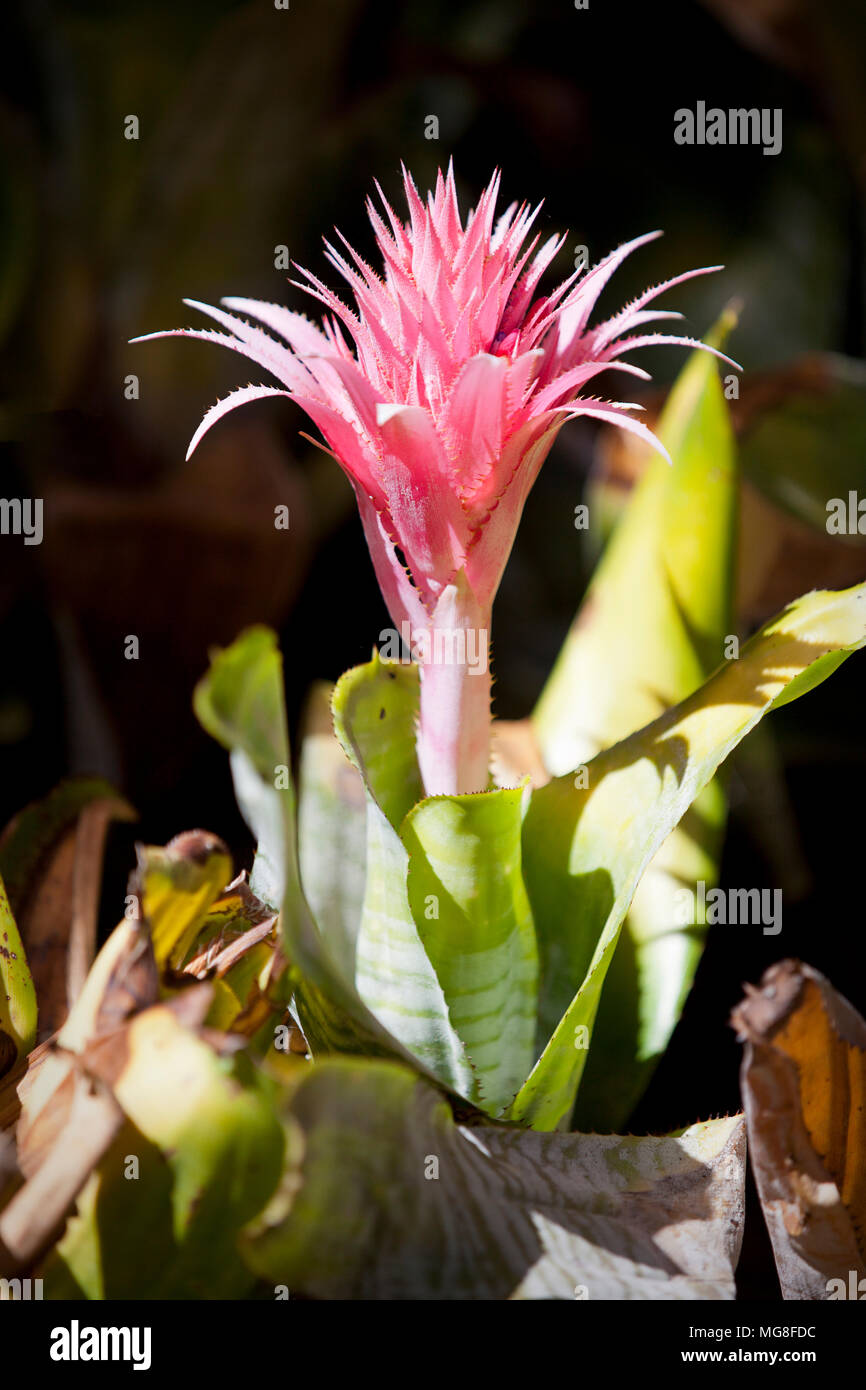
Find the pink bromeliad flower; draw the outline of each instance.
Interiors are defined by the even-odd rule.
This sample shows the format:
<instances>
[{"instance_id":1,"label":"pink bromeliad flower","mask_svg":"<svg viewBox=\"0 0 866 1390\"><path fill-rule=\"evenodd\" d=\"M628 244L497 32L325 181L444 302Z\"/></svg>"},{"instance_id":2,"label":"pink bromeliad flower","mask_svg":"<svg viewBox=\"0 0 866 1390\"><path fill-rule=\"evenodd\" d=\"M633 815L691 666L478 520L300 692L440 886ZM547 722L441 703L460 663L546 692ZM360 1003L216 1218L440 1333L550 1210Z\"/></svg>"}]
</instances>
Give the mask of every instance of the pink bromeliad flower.
<instances>
[{"instance_id":1,"label":"pink bromeliad flower","mask_svg":"<svg viewBox=\"0 0 866 1390\"><path fill-rule=\"evenodd\" d=\"M655 231L622 245L589 271L577 270L550 294L537 293L542 276L564 243L565 236L524 245L539 210L513 204L497 219L498 171L463 226L451 167L424 203L404 169L409 222L401 222L381 194L387 225L370 201L367 208L384 265L378 275L347 245L348 259L326 241L327 257L351 286L357 306L352 310L306 269L304 288L331 311L321 327L279 305L241 298L224 298L225 310L186 300L228 330L176 330L147 338L181 334L227 345L265 368L282 386L246 386L211 408L190 443L189 454L218 419L245 402L282 394L296 401L313 420L354 487L375 571L393 621L403 634L410 633L421 676L418 757L427 794L473 792L488 787L490 710L489 634L491 609L527 495L564 421L583 415L615 423L665 452L653 434L630 413L640 407L583 394L596 375L612 368L647 380L649 374L622 359L624 353L651 343L705 347L688 337L638 332L647 321L682 317L645 306L673 285L721 267L692 270L649 289L608 321L588 326L600 290L630 252L661 234Z\"/></svg>"}]
</instances>

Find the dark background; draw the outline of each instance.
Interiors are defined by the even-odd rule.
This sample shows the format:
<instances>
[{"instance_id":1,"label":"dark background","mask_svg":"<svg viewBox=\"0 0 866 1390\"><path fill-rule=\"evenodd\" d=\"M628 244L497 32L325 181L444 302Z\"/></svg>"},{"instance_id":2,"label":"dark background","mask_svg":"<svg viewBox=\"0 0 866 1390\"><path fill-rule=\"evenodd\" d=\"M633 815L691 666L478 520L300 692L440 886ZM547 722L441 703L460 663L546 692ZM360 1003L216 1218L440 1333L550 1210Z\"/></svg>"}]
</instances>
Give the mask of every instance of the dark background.
<instances>
[{"instance_id":1,"label":"dark background","mask_svg":"<svg viewBox=\"0 0 866 1390\"><path fill-rule=\"evenodd\" d=\"M540 230L571 229L556 272L568 274L577 243L597 259L622 240L659 226L667 233L619 272L604 308L685 267L724 261L725 273L683 288L668 302L688 312L688 331L701 335L732 295L745 306L730 350L744 364L744 405L755 382L777 382L807 352L865 356L866 8L852 0L631 4L594 0L581 12L568 0L481 0L477 3L292 0L288 12L258 0L64 2L6 4L0 120L0 344L4 494L44 496L47 534L40 548L9 536L0 542L0 815L4 820L70 772L100 771L119 785L141 813L138 828L113 832L106 881L106 923L118 916L134 834L154 843L200 823L228 838L243 863L250 847L233 805L226 758L195 726L189 700L210 648L257 620L281 629L293 729L309 684L365 659L386 621L347 484L334 464L297 435L307 424L290 404L250 406L219 425L187 468L184 448L204 409L251 375L245 360L193 342L126 345L133 334L195 322L179 300L243 293L318 312L273 266L276 245L335 285L319 244L336 223L364 256L372 250L363 207L375 177L399 206L399 161L404 158L423 189L452 154L466 206L501 165L505 200L546 198ZM677 1036L633 1122L633 1130L664 1130L738 1107L738 1046L725 1021L745 981L785 954L808 959L864 1010L863 661L855 657L823 688L773 717L774 751L745 749L730 773L733 813L723 866L724 882L785 888L784 930L778 938L747 928L715 928ZM517 718L530 710L586 584L588 558L575 541L573 507L599 479L600 455L593 429L573 425L561 437L532 496L496 609L496 713ZM782 513L751 489L745 499L739 624L743 633L804 589L866 577L866 545L829 539L799 497ZM783 108L784 146L774 159L751 147L687 149L673 143L674 110L696 104ZM864 492L864 431L848 421L844 438L831 417L807 461L812 498L833 495L821 474L832 443L844 482ZM749 1297L773 1292L760 1220L752 1223L739 1278ZM660 383L670 382L684 354L664 349L645 361ZM290 505L290 533L274 532L273 507ZM124 399L127 374L140 377L140 399ZM140 639L139 661L123 659L128 634ZM127 115L139 117L139 140L123 138ZM426 116L439 117L439 140L424 139Z\"/></svg>"}]
</instances>

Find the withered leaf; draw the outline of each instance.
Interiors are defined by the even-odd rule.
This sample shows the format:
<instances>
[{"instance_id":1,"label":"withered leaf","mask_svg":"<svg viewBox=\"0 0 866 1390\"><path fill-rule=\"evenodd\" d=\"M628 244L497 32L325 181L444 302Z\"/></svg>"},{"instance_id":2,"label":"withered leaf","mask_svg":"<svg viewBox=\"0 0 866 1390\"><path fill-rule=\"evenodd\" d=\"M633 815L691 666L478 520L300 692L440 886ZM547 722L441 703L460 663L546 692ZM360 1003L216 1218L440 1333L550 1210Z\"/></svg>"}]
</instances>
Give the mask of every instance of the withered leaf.
<instances>
[{"instance_id":1,"label":"withered leaf","mask_svg":"<svg viewBox=\"0 0 866 1390\"><path fill-rule=\"evenodd\" d=\"M105 839L111 820L133 820L135 811L104 782L94 779L75 779L60 784L48 797L21 812L4 832L0 846L0 865L26 952L39 1003L39 1031L43 1039L61 1027L82 987L96 951L97 923Z\"/></svg>"},{"instance_id":2,"label":"withered leaf","mask_svg":"<svg viewBox=\"0 0 866 1390\"><path fill-rule=\"evenodd\" d=\"M732 1022L746 1043L741 1078L752 1162L785 1299L823 1300L848 1297L866 1285L866 1022L817 970L790 959L768 969L758 990L748 986L746 999L733 1011Z\"/></svg>"},{"instance_id":3,"label":"withered leaf","mask_svg":"<svg viewBox=\"0 0 866 1390\"><path fill-rule=\"evenodd\" d=\"M58 1233L72 1204L123 1123L123 1114L110 1092L95 1084L81 1072L74 1079L67 1119L38 1169L16 1193L0 1213L0 1277L9 1277L31 1267Z\"/></svg>"},{"instance_id":4,"label":"withered leaf","mask_svg":"<svg viewBox=\"0 0 866 1390\"><path fill-rule=\"evenodd\" d=\"M120 1031L130 1018L155 1003L159 996L159 981L149 935L138 922L123 920L105 943L69 1016L56 1038L31 1055L32 1064L17 1090L22 1104L17 1134L20 1170L28 1177L40 1170L65 1127L71 1122L71 1110L78 1071L76 1060L93 1042L107 1037L112 1047L121 1048Z\"/></svg>"}]
</instances>

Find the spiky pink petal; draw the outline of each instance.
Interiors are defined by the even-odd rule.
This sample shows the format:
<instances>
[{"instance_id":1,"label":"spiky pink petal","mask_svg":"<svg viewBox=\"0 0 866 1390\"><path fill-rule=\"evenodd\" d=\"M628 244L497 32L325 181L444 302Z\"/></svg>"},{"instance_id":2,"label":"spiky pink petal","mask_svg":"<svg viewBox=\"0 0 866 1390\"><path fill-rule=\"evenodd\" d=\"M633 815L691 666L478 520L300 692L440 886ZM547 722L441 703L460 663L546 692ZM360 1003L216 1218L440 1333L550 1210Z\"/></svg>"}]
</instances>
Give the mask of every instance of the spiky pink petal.
<instances>
[{"instance_id":1,"label":"spiky pink petal","mask_svg":"<svg viewBox=\"0 0 866 1390\"><path fill-rule=\"evenodd\" d=\"M489 642L490 610L528 493L561 426L578 415L617 424L668 455L627 403L598 400L580 393L602 372L617 370L646 378L644 370L621 355L651 344L705 347L689 337L640 331L647 323L680 316L650 306L664 291L719 267L690 270L645 291L608 320L589 326L599 294L624 258L661 234L655 231L623 244L588 271L576 270L547 295L538 295L540 281L564 243L563 237L528 238L542 206L513 203L497 218L498 170L465 221L461 218L451 165L424 201L405 167L402 175L409 220L404 225L380 192L384 216L367 204L383 266L378 272L337 233L343 248L326 241L326 255L353 294L354 309L309 271L299 267L300 286L328 310L321 328L279 305L242 298L224 298L222 309L186 300L227 330L179 330L180 334L230 346L271 373L283 388L250 386L229 396L207 413L190 446L232 408L269 395L289 395L308 413L353 484L380 586L394 622L433 635L449 623L457 632L478 628ZM470 675L422 655L419 757L427 792L479 791L486 784L489 735L489 676Z\"/></svg>"}]
</instances>

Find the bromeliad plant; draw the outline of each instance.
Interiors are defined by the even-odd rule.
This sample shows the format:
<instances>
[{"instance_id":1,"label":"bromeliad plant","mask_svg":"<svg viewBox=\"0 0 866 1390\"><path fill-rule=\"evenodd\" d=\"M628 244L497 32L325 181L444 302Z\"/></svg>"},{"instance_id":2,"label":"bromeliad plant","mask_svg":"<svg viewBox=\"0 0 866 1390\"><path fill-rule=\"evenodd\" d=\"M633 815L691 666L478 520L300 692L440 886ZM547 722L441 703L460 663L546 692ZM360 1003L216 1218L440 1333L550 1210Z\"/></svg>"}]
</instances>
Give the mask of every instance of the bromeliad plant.
<instances>
[{"instance_id":1,"label":"bromeliad plant","mask_svg":"<svg viewBox=\"0 0 866 1390\"><path fill-rule=\"evenodd\" d=\"M810 690L866 641L866 587L801 597L736 652L731 619L737 476L733 440L715 363L732 318L725 315L708 345L639 331L662 284L598 327L588 324L599 289L636 241L544 296L538 283L562 242L521 250L534 214L511 207L494 226L496 179L463 228L451 171L424 205L407 175L408 224L370 212L385 265L382 277L329 251L356 293L356 313L307 276L332 315L322 330L283 308L237 299L209 312L231 332L192 334L231 345L274 373L282 387L248 387L214 407L192 442L233 406L268 394L288 394L308 411L353 482L377 574L396 627L409 635L414 662L376 654L329 690L326 720L317 691L301 750L296 808L277 638L259 627L216 654L194 697L199 720L230 752L236 795L258 846L250 881L234 880L221 842L200 833L140 854L133 920L118 927L86 977L70 968L56 1035L34 1051L35 999L24 957L39 899L27 824L0 845L0 863L23 930L0 898L0 1072L29 1058L18 1092L0 1086L0 1246L26 1268L39 1256L51 1295L217 1297L291 1288L318 1297L575 1297L731 1298L742 1219L742 1120L713 1120L664 1139L566 1132L622 1129L674 1027L701 951L704 922L682 920L682 891L714 882L726 809L716 770L768 711ZM514 726L490 724L489 614L527 493L562 423L584 413L638 433L656 452L606 549L577 619L531 719ZM620 355L654 340L695 346L652 437L623 404L584 397L581 389L608 367L643 375ZM50 1254L26 1225L50 1192L76 1208ZM4 1207L2 1131L17 1103L19 1164L27 1180ZM289 998L314 1064L274 1065ZM139 1155L147 1178L132 1198L123 1165Z\"/></svg>"},{"instance_id":2,"label":"bromeliad plant","mask_svg":"<svg viewBox=\"0 0 866 1390\"><path fill-rule=\"evenodd\" d=\"M384 267L377 274L349 247L349 261L329 244L328 257L352 287L357 308L349 309L309 271L307 288L331 311L322 328L279 306L229 298L226 310L197 305L230 331L185 330L191 336L224 343L268 369L283 385L243 388L210 410L189 447L234 406L269 395L289 395L310 415L353 484L377 576L395 625L411 637L414 663L375 659L343 676L333 695L333 730L363 783L365 818L330 794L313 749L303 755L300 816L302 885L290 853L269 899L282 904L289 953L302 973L296 1007L313 1052L350 1050L399 1056L491 1116L548 1130L569 1125L584 1070L596 1102L584 1119L599 1126L623 1123L672 1029L700 953L701 922L675 928L672 896L684 883L712 880L724 812L715 769L768 709L817 681L864 639L864 592L807 596L759 634L736 660L722 661L730 620L736 478L731 437L718 378L706 356L689 362L656 438L632 416L634 406L583 395L593 378L610 369L646 376L622 355L650 343L679 343L724 356L715 342L642 331L649 320L677 316L650 306L661 292L705 270L688 272L649 290L603 324L589 324L598 294L618 265L649 237L638 238L545 295L539 286L563 239L523 247L537 212L513 205L496 221L497 175L463 226L451 169L424 203L405 174L409 222L368 209ZM528 491L562 424L586 414L637 434L658 453L613 543L521 744L536 785L503 757L491 782L490 611ZM233 751L238 794L261 844L293 815L279 686L278 659L272 637L256 631L217 658L197 701L202 721ZM348 841L364 834L364 870L354 869ZM251 713L267 699L270 724ZM616 958L609 1000L601 991ZM606 1045L590 1049L596 1024Z\"/></svg>"}]
</instances>

